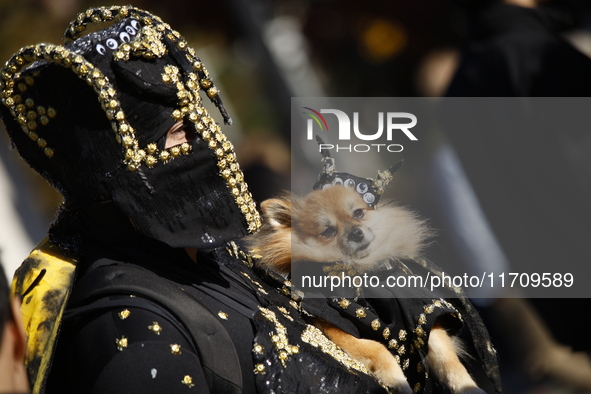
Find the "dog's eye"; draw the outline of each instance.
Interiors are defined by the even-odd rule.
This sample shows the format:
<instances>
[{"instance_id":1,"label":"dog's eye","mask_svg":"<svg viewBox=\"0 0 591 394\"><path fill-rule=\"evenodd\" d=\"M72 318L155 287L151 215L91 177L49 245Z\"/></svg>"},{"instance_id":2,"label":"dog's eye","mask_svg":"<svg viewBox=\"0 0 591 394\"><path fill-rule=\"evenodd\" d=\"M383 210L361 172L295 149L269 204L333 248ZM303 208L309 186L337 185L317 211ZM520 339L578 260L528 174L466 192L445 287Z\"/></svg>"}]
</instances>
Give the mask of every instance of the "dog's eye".
<instances>
[{"instance_id":1,"label":"dog's eye","mask_svg":"<svg viewBox=\"0 0 591 394\"><path fill-rule=\"evenodd\" d=\"M353 213L353 218L358 219L362 218L364 215L364 210L362 209L356 209Z\"/></svg>"},{"instance_id":2,"label":"dog's eye","mask_svg":"<svg viewBox=\"0 0 591 394\"><path fill-rule=\"evenodd\" d=\"M337 229L334 227L330 226L326 228L321 234L324 237L328 237L326 238L332 237L337 234Z\"/></svg>"}]
</instances>

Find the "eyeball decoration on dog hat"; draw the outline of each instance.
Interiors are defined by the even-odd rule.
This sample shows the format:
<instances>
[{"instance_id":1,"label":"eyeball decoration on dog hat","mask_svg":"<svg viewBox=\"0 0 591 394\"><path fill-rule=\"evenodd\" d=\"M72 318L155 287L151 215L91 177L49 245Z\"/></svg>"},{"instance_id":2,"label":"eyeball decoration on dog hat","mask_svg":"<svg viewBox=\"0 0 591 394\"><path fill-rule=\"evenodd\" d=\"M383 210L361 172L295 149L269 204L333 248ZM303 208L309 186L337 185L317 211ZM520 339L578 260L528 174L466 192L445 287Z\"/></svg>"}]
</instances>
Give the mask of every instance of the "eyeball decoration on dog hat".
<instances>
[{"instance_id":1,"label":"eyeball decoration on dog hat","mask_svg":"<svg viewBox=\"0 0 591 394\"><path fill-rule=\"evenodd\" d=\"M392 174L398 170L404 161L401 161L393 165L384 171L378 171L376 179L359 177L348 173L341 172L337 172L334 158L326 151L322 151L322 158L323 168L313 188L315 190L328 188L334 186L339 185L353 189L360 195L365 203L371 208L376 208L380 198L389 183L392 179ZM323 140L318 136L316 136L318 144L324 144Z\"/></svg>"}]
</instances>

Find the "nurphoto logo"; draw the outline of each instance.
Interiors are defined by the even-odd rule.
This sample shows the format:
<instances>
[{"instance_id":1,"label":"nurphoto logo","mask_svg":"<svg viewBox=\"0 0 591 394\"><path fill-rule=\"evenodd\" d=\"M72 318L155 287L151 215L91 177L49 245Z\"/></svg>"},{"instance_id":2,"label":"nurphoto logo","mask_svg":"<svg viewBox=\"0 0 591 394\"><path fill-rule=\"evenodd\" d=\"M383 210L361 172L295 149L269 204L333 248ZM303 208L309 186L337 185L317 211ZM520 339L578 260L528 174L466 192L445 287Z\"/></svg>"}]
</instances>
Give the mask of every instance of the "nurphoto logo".
<instances>
[{"instance_id":1,"label":"nurphoto logo","mask_svg":"<svg viewBox=\"0 0 591 394\"><path fill-rule=\"evenodd\" d=\"M330 150L356 152L368 152L372 150L377 150L378 152L382 149L392 152L401 152L404 147L400 144L391 143L395 137L402 134L412 141L418 141L417 137L409 130L417 125L417 118L414 114L406 112L378 112L378 129L374 132L368 133L360 131L359 122L359 112L353 112L353 123L348 114L343 111L336 109L321 109L318 111L309 107L302 107L308 111L302 112L310 117L307 121L306 135L308 140L314 140L314 131L315 123L320 131L329 132L329 126L326 118L321 114L331 114L335 116L338 123L338 141L350 141L353 133L356 138L363 141L373 141L384 140L388 143L354 144L329 144L327 143L319 144L319 151L326 150ZM385 139L383 137L385 129Z\"/></svg>"}]
</instances>

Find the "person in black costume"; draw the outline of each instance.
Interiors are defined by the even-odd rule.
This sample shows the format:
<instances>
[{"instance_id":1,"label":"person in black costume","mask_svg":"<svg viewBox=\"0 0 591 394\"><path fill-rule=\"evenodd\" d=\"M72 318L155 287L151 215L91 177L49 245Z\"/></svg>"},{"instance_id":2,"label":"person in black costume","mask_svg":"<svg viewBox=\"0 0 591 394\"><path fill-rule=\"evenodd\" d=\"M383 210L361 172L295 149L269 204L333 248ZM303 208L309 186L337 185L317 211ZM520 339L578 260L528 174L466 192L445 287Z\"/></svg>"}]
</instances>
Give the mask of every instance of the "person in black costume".
<instances>
[{"instance_id":1,"label":"person in black costume","mask_svg":"<svg viewBox=\"0 0 591 394\"><path fill-rule=\"evenodd\" d=\"M9 135L22 157L64 195L64 204L46 239L15 273L14 292L23 298L23 313L28 331L27 369L34 393L123 393L136 392L295 393L304 392L383 393L387 390L358 362L347 356L310 323L304 302L291 294L291 282L257 270L251 257L240 248L239 239L260 228L260 218L236 160L233 147L201 103L200 92L204 92L219 109L226 123L231 122L205 67L180 35L157 17L136 8L115 6L89 9L72 22L66 32L64 46L44 44L22 48L2 70L2 117ZM403 364L414 350L411 344L428 333L435 316L448 315L459 322L458 311L465 311L439 299L417 301L410 313L420 326L386 321L397 337L396 348ZM332 323L357 335L375 331L376 310L384 309L383 305L322 300L311 303ZM413 387L418 391L436 390L427 372L405 362L416 377ZM82 36L88 25L113 21L114 25ZM384 329L381 341L392 341Z\"/></svg>"},{"instance_id":2,"label":"person in black costume","mask_svg":"<svg viewBox=\"0 0 591 394\"><path fill-rule=\"evenodd\" d=\"M591 231L591 218L587 203L591 197L591 162L587 153L591 147L589 132L566 127L558 128L551 135L535 130L519 130L498 120L501 108L496 108L497 112L477 120L477 133L474 127L448 129L449 136L481 206L513 270L523 272L540 267L560 267L561 262L567 262L569 267L587 267L591 257L586 247L588 235ZM539 5L537 0L519 1L488 1L472 2L468 14L469 40L462 54L460 64L447 90L447 97L587 97L591 95L591 59L576 49L559 34L573 19L563 11ZM538 319L528 306L528 302L535 306L556 339L576 350L590 350L591 344L587 335L575 335L577 322L573 317L586 307L586 299L532 299L523 303L518 300L505 307L514 324L532 340L521 340L537 374L553 376L588 389L591 385L589 359L583 354L571 356L542 328L534 327ZM544 114L537 114L540 124L544 123ZM527 106L527 100L522 100L519 105ZM578 275L579 280L585 280L584 275ZM526 327L533 327L528 333Z\"/></svg>"}]
</instances>

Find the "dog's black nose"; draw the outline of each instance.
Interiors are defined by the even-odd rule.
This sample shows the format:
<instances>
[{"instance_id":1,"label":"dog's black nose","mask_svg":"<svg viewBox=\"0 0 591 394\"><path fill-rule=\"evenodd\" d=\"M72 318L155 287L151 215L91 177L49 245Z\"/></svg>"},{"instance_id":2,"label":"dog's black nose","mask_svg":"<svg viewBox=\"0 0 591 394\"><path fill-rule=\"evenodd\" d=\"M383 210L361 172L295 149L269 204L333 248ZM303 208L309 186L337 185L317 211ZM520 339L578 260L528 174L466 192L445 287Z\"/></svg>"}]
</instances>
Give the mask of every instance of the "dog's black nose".
<instances>
[{"instance_id":1,"label":"dog's black nose","mask_svg":"<svg viewBox=\"0 0 591 394\"><path fill-rule=\"evenodd\" d=\"M348 237L349 241L356 242L361 242L364 238L364 234L361 228L356 227L350 232Z\"/></svg>"}]
</instances>

